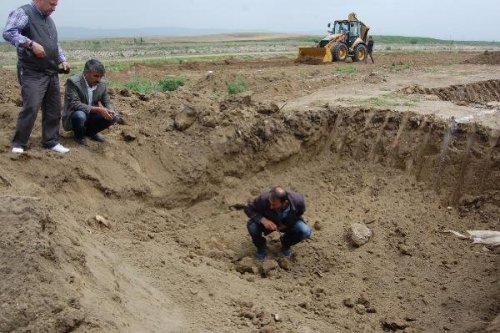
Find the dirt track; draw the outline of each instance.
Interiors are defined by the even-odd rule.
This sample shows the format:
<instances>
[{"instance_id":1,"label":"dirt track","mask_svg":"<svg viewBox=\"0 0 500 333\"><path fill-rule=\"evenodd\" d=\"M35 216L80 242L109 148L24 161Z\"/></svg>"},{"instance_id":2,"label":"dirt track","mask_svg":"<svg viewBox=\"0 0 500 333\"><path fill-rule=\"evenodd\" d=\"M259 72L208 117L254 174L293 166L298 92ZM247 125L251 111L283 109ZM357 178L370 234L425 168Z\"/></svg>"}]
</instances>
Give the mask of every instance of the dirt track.
<instances>
[{"instance_id":1,"label":"dirt track","mask_svg":"<svg viewBox=\"0 0 500 333\"><path fill-rule=\"evenodd\" d=\"M497 332L493 321L500 311L499 257L497 252L452 237L443 230L499 229L500 203L500 166L498 65L464 64L470 53L390 55L375 59L377 64L298 65L287 59L245 62L230 61L158 67L137 67L127 73L111 73L111 79L120 80L135 75L153 78L183 74L189 83L177 92L143 96L124 91L113 91L113 99L128 123L106 132L107 144L76 147L68 134L62 141L73 149L68 156L56 156L39 148L40 128L35 128L28 154L13 157L8 153L19 102L14 73L3 71L0 92L0 217L2 232L0 236L0 332L381 332L385 330L412 332ZM244 214L232 208L277 183L305 193L307 202L306 220L317 227L311 240L298 246L290 262L279 258L276 234L270 238L271 259L262 266L252 261L253 247L246 233ZM350 224L364 222L375 232L372 240L361 248L353 248L345 237ZM249 91L226 99L226 83L240 76L246 79ZM451 91L472 91L473 95L447 94ZM105 222L95 220L96 214L105 217ZM356 73L345 72L353 65ZM467 98L441 98L449 95Z\"/></svg>"}]
</instances>

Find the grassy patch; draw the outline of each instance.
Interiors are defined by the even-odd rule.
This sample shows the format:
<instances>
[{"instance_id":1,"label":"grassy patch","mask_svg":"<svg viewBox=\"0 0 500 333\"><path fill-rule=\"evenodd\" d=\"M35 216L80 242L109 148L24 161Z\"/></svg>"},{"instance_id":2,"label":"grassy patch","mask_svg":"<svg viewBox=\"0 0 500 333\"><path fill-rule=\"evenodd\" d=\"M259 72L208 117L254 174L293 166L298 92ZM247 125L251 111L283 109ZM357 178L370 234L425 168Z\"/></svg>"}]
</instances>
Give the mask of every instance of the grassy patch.
<instances>
[{"instance_id":1,"label":"grassy patch","mask_svg":"<svg viewBox=\"0 0 500 333\"><path fill-rule=\"evenodd\" d=\"M245 91L246 89L246 82L241 76L233 81L229 82L226 82L227 89L229 94L232 95L240 93Z\"/></svg>"},{"instance_id":2,"label":"grassy patch","mask_svg":"<svg viewBox=\"0 0 500 333\"><path fill-rule=\"evenodd\" d=\"M156 81L138 77L126 82L107 81L110 88L116 88L121 89L125 88L131 91L136 92L142 94L150 94L154 92L159 92L174 91L185 84L185 78L166 78L159 81Z\"/></svg>"},{"instance_id":3,"label":"grassy patch","mask_svg":"<svg viewBox=\"0 0 500 333\"><path fill-rule=\"evenodd\" d=\"M136 78L124 84L125 88L129 89L129 90L143 94L149 94L155 92L160 91L159 85L158 82L153 81L151 80L140 78Z\"/></svg>"},{"instance_id":4,"label":"grassy patch","mask_svg":"<svg viewBox=\"0 0 500 333\"><path fill-rule=\"evenodd\" d=\"M372 97L367 99L361 102L366 106L371 107L386 108L407 107L411 107L416 106L416 101L410 99L404 98L397 98L389 96L379 96L377 97Z\"/></svg>"},{"instance_id":5,"label":"grassy patch","mask_svg":"<svg viewBox=\"0 0 500 333\"><path fill-rule=\"evenodd\" d=\"M335 70L336 73L349 74L356 74L358 71L357 67L353 66L340 66L342 67L337 67Z\"/></svg>"},{"instance_id":6,"label":"grassy patch","mask_svg":"<svg viewBox=\"0 0 500 333\"><path fill-rule=\"evenodd\" d=\"M185 82L184 78L167 78L159 81L159 85L161 89L161 91L174 91L178 89L179 87L183 86Z\"/></svg>"},{"instance_id":7,"label":"grassy patch","mask_svg":"<svg viewBox=\"0 0 500 333\"><path fill-rule=\"evenodd\" d=\"M393 63L389 66L385 66L384 64L384 68L386 68L391 72L403 72L411 70L411 68L412 68L410 64L398 63Z\"/></svg>"}]
</instances>

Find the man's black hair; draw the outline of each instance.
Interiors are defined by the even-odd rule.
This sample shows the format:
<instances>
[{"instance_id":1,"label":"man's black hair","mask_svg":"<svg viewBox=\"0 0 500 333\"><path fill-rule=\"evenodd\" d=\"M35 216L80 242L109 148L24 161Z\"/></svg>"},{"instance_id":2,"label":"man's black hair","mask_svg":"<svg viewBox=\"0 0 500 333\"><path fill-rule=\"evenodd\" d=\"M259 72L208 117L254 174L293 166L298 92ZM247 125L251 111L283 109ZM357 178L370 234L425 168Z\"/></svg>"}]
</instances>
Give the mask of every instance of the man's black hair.
<instances>
[{"instance_id":1,"label":"man's black hair","mask_svg":"<svg viewBox=\"0 0 500 333\"><path fill-rule=\"evenodd\" d=\"M91 59L86 62L84 69L85 72L89 72L98 73L104 75L105 73L105 68L103 64L99 61L95 59Z\"/></svg>"}]
</instances>

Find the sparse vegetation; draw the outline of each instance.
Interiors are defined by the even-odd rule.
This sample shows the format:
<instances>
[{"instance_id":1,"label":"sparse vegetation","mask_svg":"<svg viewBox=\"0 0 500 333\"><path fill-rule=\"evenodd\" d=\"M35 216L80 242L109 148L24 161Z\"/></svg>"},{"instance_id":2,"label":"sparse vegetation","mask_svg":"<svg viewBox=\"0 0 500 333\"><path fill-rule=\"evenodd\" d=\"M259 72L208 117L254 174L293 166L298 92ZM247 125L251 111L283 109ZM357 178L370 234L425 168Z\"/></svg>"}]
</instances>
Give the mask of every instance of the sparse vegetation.
<instances>
[{"instance_id":1,"label":"sparse vegetation","mask_svg":"<svg viewBox=\"0 0 500 333\"><path fill-rule=\"evenodd\" d=\"M72 64L83 63L92 57L102 60L112 71L114 66L121 70L125 70L137 63L158 64L183 63L191 61L214 61L229 57L247 60L253 58L272 55L296 58L298 47L315 45L320 36L312 36L266 39L257 34L234 34L235 40L202 40L198 41L156 37L114 38L87 40L72 40L60 41ZM405 47L405 51L430 47L439 49L452 47L456 49L465 46L500 48L500 42L450 41L419 37L383 36L375 35L376 50L395 51ZM16 53L14 47L4 42L0 42L0 66L16 66Z\"/></svg>"},{"instance_id":2,"label":"sparse vegetation","mask_svg":"<svg viewBox=\"0 0 500 333\"><path fill-rule=\"evenodd\" d=\"M108 85L112 88L116 88L120 89L125 88L131 91L136 92L142 94L150 94L154 92L159 92L174 91L185 84L185 79L178 77L171 78L167 78L157 81L147 79L138 77L127 82L123 83L112 81L108 81Z\"/></svg>"},{"instance_id":3,"label":"sparse vegetation","mask_svg":"<svg viewBox=\"0 0 500 333\"><path fill-rule=\"evenodd\" d=\"M389 69L389 71L394 72L396 72L407 71L411 69L411 65L410 64L398 63L393 63L389 66L383 66Z\"/></svg>"},{"instance_id":4,"label":"sparse vegetation","mask_svg":"<svg viewBox=\"0 0 500 333\"><path fill-rule=\"evenodd\" d=\"M246 82L241 76L233 81L229 82L226 82L227 89L229 94L232 95L240 93L245 91L246 89Z\"/></svg>"},{"instance_id":5,"label":"sparse vegetation","mask_svg":"<svg viewBox=\"0 0 500 333\"><path fill-rule=\"evenodd\" d=\"M149 94L160 90L157 82L151 80L140 78L136 78L124 84L124 86L128 89L132 91L144 94Z\"/></svg>"},{"instance_id":6,"label":"sparse vegetation","mask_svg":"<svg viewBox=\"0 0 500 333\"><path fill-rule=\"evenodd\" d=\"M338 73L347 74L355 74L358 72L358 68L354 66L339 66L341 67L336 67L335 71Z\"/></svg>"},{"instance_id":7,"label":"sparse vegetation","mask_svg":"<svg viewBox=\"0 0 500 333\"><path fill-rule=\"evenodd\" d=\"M159 81L159 85L161 89L161 91L174 91L178 89L180 87L184 85L185 80L182 78L167 78Z\"/></svg>"}]
</instances>

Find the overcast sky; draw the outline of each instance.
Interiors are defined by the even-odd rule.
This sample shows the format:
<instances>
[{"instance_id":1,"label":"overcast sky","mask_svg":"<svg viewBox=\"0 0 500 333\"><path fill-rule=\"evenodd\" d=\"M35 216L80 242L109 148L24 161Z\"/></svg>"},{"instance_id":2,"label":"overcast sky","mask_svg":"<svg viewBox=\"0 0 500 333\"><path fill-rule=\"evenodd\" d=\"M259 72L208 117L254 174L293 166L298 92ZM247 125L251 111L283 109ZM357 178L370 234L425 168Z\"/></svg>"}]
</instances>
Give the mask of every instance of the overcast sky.
<instances>
[{"instance_id":1,"label":"overcast sky","mask_svg":"<svg viewBox=\"0 0 500 333\"><path fill-rule=\"evenodd\" d=\"M204 29L221 29L229 31L240 31L301 32L322 34L326 33L326 24L336 19L345 18L352 10L358 14L358 18L370 26L372 34L434 37L443 39L500 41L500 0L371 0L332 1L308 0L142 0L59 0L59 4L53 16L58 26L115 29L157 27L174 27ZM29 2L28 0L0 0L0 17L4 22L12 9Z\"/></svg>"}]
</instances>

